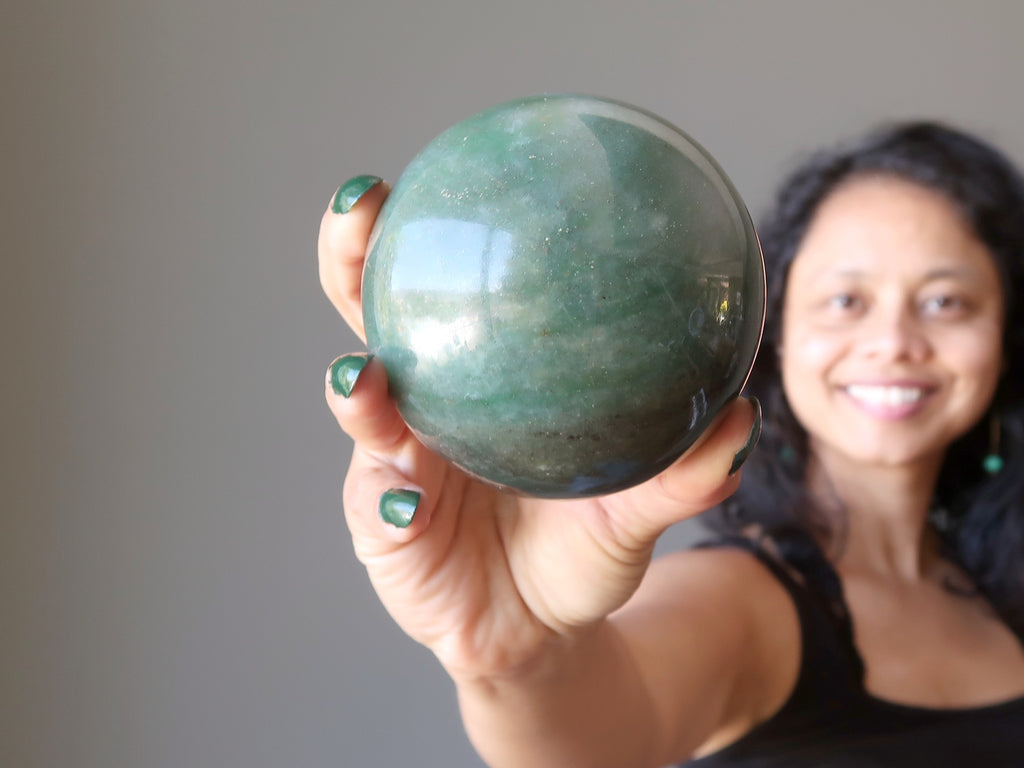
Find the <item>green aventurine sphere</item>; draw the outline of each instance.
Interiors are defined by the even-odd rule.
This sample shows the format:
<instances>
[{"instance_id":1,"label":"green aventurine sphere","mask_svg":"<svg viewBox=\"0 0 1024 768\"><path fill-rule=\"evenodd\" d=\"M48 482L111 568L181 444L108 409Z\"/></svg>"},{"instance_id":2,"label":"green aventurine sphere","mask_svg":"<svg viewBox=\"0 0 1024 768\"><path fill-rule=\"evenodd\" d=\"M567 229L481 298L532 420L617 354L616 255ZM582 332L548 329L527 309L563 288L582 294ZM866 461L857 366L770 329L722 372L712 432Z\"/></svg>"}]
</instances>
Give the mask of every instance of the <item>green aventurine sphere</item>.
<instances>
[{"instance_id":1,"label":"green aventurine sphere","mask_svg":"<svg viewBox=\"0 0 1024 768\"><path fill-rule=\"evenodd\" d=\"M384 206L371 236L363 286L364 321L369 349L384 362L400 413L422 442L467 472L494 485L541 497L576 497L610 493L639 483L660 472L691 446L723 406L740 393L758 348L764 317L764 269L758 242L745 206L718 164L696 142L662 119L631 106L599 98L567 95L533 97L496 106L457 124L430 143L400 176Z\"/></svg>"}]
</instances>

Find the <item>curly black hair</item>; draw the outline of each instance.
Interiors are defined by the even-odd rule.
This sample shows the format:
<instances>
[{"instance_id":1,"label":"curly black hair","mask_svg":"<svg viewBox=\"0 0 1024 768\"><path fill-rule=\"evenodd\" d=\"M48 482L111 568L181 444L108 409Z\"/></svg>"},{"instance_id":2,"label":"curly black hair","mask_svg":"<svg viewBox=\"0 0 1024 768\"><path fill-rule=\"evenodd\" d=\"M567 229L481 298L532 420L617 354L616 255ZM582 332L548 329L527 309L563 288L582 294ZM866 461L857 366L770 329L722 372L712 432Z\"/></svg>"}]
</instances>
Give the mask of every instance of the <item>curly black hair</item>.
<instances>
[{"instance_id":1,"label":"curly black hair","mask_svg":"<svg viewBox=\"0 0 1024 768\"><path fill-rule=\"evenodd\" d=\"M773 209L759 229L768 278L767 315L762 345L746 389L761 400L765 413L760 446L744 467L744 479L736 496L710 517L713 529L733 533L757 526L792 564L822 574L823 551L841 552L845 519L814 504L806 489L805 475L810 458L807 435L794 416L783 391L778 354L781 332L783 303L789 267L822 200L846 182L861 176L894 176L942 193L954 204L992 255L1002 280L1006 312L1003 346L1005 368L989 411L977 425L948 448L934 497L932 522L942 537L947 555L962 566L1011 627L1024 637L1024 179L1008 158L988 143L954 128L934 122L912 122L884 126L859 141L813 155L781 184ZM992 476L982 466L990 450L990 420L998 419L1003 468ZM826 596L839 603L835 572L825 567Z\"/></svg>"}]
</instances>

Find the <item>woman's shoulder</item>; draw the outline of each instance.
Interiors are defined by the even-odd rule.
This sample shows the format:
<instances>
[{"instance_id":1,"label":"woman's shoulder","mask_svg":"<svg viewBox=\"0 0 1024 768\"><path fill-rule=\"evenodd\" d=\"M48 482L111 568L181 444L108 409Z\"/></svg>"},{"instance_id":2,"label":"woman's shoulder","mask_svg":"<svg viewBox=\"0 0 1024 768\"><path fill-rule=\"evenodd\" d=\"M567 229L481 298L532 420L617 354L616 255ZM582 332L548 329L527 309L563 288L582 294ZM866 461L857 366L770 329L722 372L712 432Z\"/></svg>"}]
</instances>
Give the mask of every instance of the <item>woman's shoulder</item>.
<instances>
[{"instance_id":1,"label":"woman's shoulder","mask_svg":"<svg viewBox=\"0 0 1024 768\"><path fill-rule=\"evenodd\" d=\"M771 604L771 615L783 614L795 622L798 618L793 592L803 589L803 576L783 559L768 543L741 536L732 536L704 541L690 548L672 552L656 559L651 565L645 586L656 593L664 590L666 595L679 595L679 587L686 584L704 599L720 601L720 608L734 608L745 611Z\"/></svg>"},{"instance_id":2,"label":"woman's shoulder","mask_svg":"<svg viewBox=\"0 0 1024 768\"><path fill-rule=\"evenodd\" d=\"M705 735L698 754L730 743L777 712L786 703L796 684L801 666L801 624L798 609L788 589L755 550L732 546L694 548L669 554L654 560L638 593L623 612L642 618L637 627L645 634L641 647L654 656L666 697L703 681L704 676L717 682L714 692L715 721L701 730ZM679 729L687 723L680 717ZM694 666L693 659L704 660Z\"/></svg>"},{"instance_id":3,"label":"woman's shoulder","mask_svg":"<svg viewBox=\"0 0 1024 768\"><path fill-rule=\"evenodd\" d=\"M770 666L772 675L781 669L783 678L792 682L798 671L801 647L800 577L771 553L752 543L730 541L712 543L668 554L654 561L642 589L649 593L638 597L664 606L677 623L691 621L696 613L706 622L705 627L742 634L744 654L759 673Z\"/></svg>"}]
</instances>

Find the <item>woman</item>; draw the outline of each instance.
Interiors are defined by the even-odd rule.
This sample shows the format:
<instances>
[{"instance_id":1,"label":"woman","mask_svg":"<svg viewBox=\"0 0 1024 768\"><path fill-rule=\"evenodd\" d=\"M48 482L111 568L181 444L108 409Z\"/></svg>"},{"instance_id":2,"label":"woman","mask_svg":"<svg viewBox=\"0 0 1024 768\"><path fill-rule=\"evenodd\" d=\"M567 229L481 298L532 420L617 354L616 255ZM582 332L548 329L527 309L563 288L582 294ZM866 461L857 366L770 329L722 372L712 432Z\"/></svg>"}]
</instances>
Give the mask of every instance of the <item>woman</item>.
<instances>
[{"instance_id":1,"label":"woman","mask_svg":"<svg viewBox=\"0 0 1024 768\"><path fill-rule=\"evenodd\" d=\"M762 231L769 281L768 327L750 387L765 402L764 443L748 464L740 491L715 514L719 535L707 545L649 562L656 537L669 525L723 503L734 491L762 424L757 401L737 400L700 445L648 483L605 498L557 502L511 497L476 483L419 446L389 403L384 367L357 354L339 358L328 371L327 402L356 445L345 489L345 512L357 549L384 604L407 633L433 651L455 681L467 733L484 759L494 766L657 766L692 759L700 765L1009 765L1024 762L1024 509L1024 321L1018 297L1024 295L1024 188L1016 171L992 148L940 125L895 126L849 148L814 158L783 187L776 214ZM320 268L324 290L351 326L360 334L359 285L366 238L387 187L364 176L343 187L321 223Z\"/></svg>"}]
</instances>

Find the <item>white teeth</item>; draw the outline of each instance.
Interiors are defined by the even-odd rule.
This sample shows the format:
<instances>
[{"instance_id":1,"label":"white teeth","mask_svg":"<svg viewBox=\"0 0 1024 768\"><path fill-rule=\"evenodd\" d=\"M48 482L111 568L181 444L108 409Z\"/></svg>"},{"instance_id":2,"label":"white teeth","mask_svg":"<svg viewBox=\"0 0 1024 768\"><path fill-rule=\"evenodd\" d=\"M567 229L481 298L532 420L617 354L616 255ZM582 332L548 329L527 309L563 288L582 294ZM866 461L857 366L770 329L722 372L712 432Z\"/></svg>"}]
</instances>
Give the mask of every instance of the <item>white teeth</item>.
<instances>
[{"instance_id":1,"label":"white teeth","mask_svg":"<svg viewBox=\"0 0 1024 768\"><path fill-rule=\"evenodd\" d=\"M873 405L890 406L898 406L918 402L924 395L924 389L912 387L889 386L851 385L845 388L849 395L856 399Z\"/></svg>"}]
</instances>

